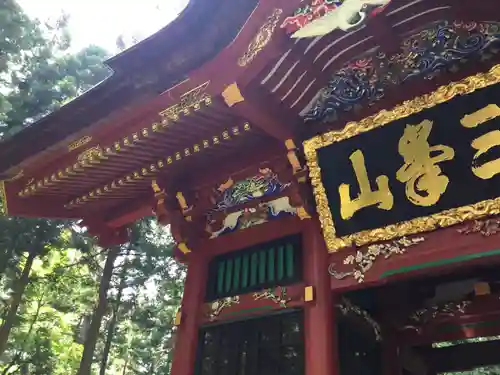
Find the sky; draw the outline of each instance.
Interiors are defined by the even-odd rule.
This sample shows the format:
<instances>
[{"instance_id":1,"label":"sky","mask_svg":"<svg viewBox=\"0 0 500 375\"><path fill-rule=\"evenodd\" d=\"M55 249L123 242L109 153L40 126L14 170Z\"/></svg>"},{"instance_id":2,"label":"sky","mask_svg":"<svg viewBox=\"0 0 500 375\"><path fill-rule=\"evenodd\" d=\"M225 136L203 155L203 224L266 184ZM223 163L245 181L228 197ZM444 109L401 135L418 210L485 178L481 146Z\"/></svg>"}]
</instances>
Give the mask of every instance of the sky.
<instances>
[{"instance_id":1,"label":"sky","mask_svg":"<svg viewBox=\"0 0 500 375\"><path fill-rule=\"evenodd\" d=\"M70 15L69 26L72 38L72 48L79 49L91 44L99 45L111 52L116 52L116 40L118 36L123 35L127 38L134 36L147 37L168 24L183 10L189 0L17 0L20 5L29 16L44 21L51 19L57 19L63 11Z\"/></svg>"}]
</instances>

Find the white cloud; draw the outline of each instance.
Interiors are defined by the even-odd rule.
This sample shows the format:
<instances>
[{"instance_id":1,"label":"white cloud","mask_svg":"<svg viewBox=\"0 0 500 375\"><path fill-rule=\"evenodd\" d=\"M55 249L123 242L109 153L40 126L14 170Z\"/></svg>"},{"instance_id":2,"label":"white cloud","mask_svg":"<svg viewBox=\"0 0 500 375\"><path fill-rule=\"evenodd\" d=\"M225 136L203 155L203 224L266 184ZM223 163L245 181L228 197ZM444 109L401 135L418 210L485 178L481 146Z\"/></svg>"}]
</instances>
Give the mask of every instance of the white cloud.
<instances>
[{"instance_id":1,"label":"white cloud","mask_svg":"<svg viewBox=\"0 0 500 375\"><path fill-rule=\"evenodd\" d=\"M138 0L44 0L17 0L29 16L43 21L56 18L64 11L70 15L69 25L72 37L72 46L78 49L90 44L97 44L111 51L116 51L115 43L118 36L123 35L127 37L136 36L147 37L162 28L175 18L187 4L188 0Z\"/></svg>"}]
</instances>

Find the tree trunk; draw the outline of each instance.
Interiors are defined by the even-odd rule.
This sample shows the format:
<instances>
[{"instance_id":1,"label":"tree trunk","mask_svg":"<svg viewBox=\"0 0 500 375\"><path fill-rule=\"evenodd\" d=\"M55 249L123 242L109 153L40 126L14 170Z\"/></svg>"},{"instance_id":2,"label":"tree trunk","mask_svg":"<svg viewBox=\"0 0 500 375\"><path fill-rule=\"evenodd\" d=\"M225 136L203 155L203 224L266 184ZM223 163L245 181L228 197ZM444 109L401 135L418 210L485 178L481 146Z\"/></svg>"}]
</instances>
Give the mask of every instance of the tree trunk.
<instances>
[{"instance_id":1,"label":"tree trunk","mask_svg":"<svg viewBox=\"0 0 500 375\"><path fill-rule=\"evenodd\" d=\"M18 309L20 305L22 298L29 281L29 275L35 258L38 252L32 251L29 254L20 278L15 282L13 288L14 292L12 296L12 301L4 322L0 329L0 358L5 350L10 333L15 323Z\"/></svg>"},{"instance_id":2,"label":"tree trunk","mask_svg":"<svg viewBox=\"0 0 500 375\"><path fill-rule=\"evenodd\" d=\"M127 258L131 250L131 246L129 246L124 262L120 275L120 282L117 295L112 317L108 326L106 341L103 353L103 357L101 363L99 375L105 375L109 355L112 343L114 337L114 333L118 320L118 315L120 307L123 291L126 285L126 275L128 267L128 260Z\"/></svg>"},{"instance_id":3,"label":"tree trunk","mask_svg":"<svg viewBox=\"0 0 500 375\"><path fill-rule=\"evenodd\" d=\"M105 375L109 354L111 347L113 339L114 333L115 328L117 323L117 319L118 309L113 309L113 314L109 324L108 327L105 345L103 353L103 355L100 367L99 375Z\"/></svg>"},{"instance_id":4,"label":"tree trunk","mask_svg":"<svg viewBox=\"0 0 500 375\"><path fill-rule=\"evenodd\" d=\"M126 375L129 358L127 353L127 356L125 360L125 363L123 368L122 375Z\"/></svg>"},{"instance_id":5,"label":"tree trunk","mask_svg":"<svg viewBox=\"0 0 500 375\"><path fill-rule=\"evenodd\" d=\"M99 333L101 322L106 310L107 300L107 294L112 276L113 273L114 263L120 250L119 246L110 248L106 261L100 283L98 304L93 314L92 321L86 336L83 353L79 369L76 375L91 375L91 365L92 367L94 353Z\"/></svg>"},{"instance_id":6,"label":"tree trunk","mask_svg":"<svg viewBox=\"0 0 500 375\"><path fill-rule=\"evenodd\" d=\"M37 302L37 308L34 317L31 322L27 333L26 338L23 343L21 351L18 351L11 361L8 366L5 367L1 375L9 375L10 371L14 366L18 366L19 368L23 366L23 363L19 364L22 354L23 354L24 346L30 337L33 331L35 324L39 318L40 312L43 306L42 302L44 297L43 292Z\"/></svg>"}]
</instances>

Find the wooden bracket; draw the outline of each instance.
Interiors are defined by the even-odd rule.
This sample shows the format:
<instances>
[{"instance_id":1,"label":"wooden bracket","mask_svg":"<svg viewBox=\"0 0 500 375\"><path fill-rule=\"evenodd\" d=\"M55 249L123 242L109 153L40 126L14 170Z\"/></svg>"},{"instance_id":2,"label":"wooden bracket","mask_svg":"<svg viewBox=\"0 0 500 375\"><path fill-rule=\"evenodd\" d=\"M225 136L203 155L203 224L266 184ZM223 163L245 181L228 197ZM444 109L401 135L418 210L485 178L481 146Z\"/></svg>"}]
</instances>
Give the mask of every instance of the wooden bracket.
<instances>
[{"instance_id":1,"label":"wooden bracket","mask_svg":"<svg viewBox=\"0 0 500 375\"><path fill-rule=\"evenodd\" d=\"M228 107L232 107L237 104L243 102L245 99L241 93L237 83L233 83L229 85L228 85L224 91L222 93L225 102Z\"/></svg>"},{"instance_id":2,"label":"wooden bracket","mask_svg":"<svg viewBox=\"0 0 500 375\"><path fill-rule=\"evenodd\" d=\"M314 301L315 297L314 288L313 286L306 286L304 289L304 302L310 302Z\"/></svg>"},{"instance_id":3,"label":"wooden bracket","mask_svg":"<svg viewBox=\"0 0 500 375\"><path fill-rule=\"evenodd\" d=\"M182 313L180 308L179 308L176 313L173 324L175 326L180 326L182 322Z\"/></svg>"}]
</instances>

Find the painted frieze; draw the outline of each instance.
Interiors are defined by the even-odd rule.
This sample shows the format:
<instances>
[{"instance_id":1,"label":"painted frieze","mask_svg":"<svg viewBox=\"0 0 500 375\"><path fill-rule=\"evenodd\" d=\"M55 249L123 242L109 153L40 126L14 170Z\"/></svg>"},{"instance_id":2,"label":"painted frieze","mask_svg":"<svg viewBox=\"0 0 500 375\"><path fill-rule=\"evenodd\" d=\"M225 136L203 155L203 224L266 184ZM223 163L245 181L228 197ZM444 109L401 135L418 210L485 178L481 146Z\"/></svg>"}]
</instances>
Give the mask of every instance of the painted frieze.
<instances>
[{"instance_id":1,"label":"painted frieze","mask_svg":"<svg viewBox=\"0 0 500 375\"><path fill-rule=\"evenodd\" d=\"M289 197L285 196L280 198L263 203L254 208L247 208L226 215L221 223L217 228L215 220L209 218L210 221L207 224L207 230L210 234L210 238L216 238L223 235L255 226L260 225L284 216L294 216L303 214L303 209L292 207Z\"/></svg>"},{"instance_id":2,"label":"painted frieze","mask_svg":"<svg viewBox=\"0 0 500 375\"><path fill-rule=\"evenodd\" d=\"M262 168L256 175L240 180L235 181L231 178L215 190L215 194L213 198L214 208L208 213L206 229L211 238L256 226L284 216L303 215L302 209L293 207L288 196L284 196L269 200L274 196L279 196L292 185L282 182L274 171L269 168ZM238 206L243 206L254 201L259 204L249 207L243 207L238 210Z\"/></svg>"},{"instance_id":3,"label":"painted frieze","mask_svg":"<svg viewBox=\"0 0 500 375\"><path fill-rule=\"evenodd\" d=\"M291 184L281 182L277 174L269 168L263 168L255 175L242 180L235 181L231 178L216 189L216 193L214 198L215 202L215 211L223 211L254 200L263 198L283 192Z\"/></svg>"},{"instance_id":4,"label":"painted frieze","mask_svg":"<svg viewBox=\"0 0 500 375\"><path fill-rule=\"evenodd\" d=\"M343 113L359 109L363 106L370 106L384 98L388 89L404 83L416 77L427 79L432 79L444 71L455 71L461 67L463 63L474 58L481 60L489 59L500 51L500 24L496 22L467 23L442 21L428 25L417 31L413 32L404 39L397 54L391 56L381 52L377 47L352 60L341 69L334 73L327 85L318 93L315 100L300 113L306 121L320 121L327 122L334 121Z\"/></svg>"}]
</instances>

